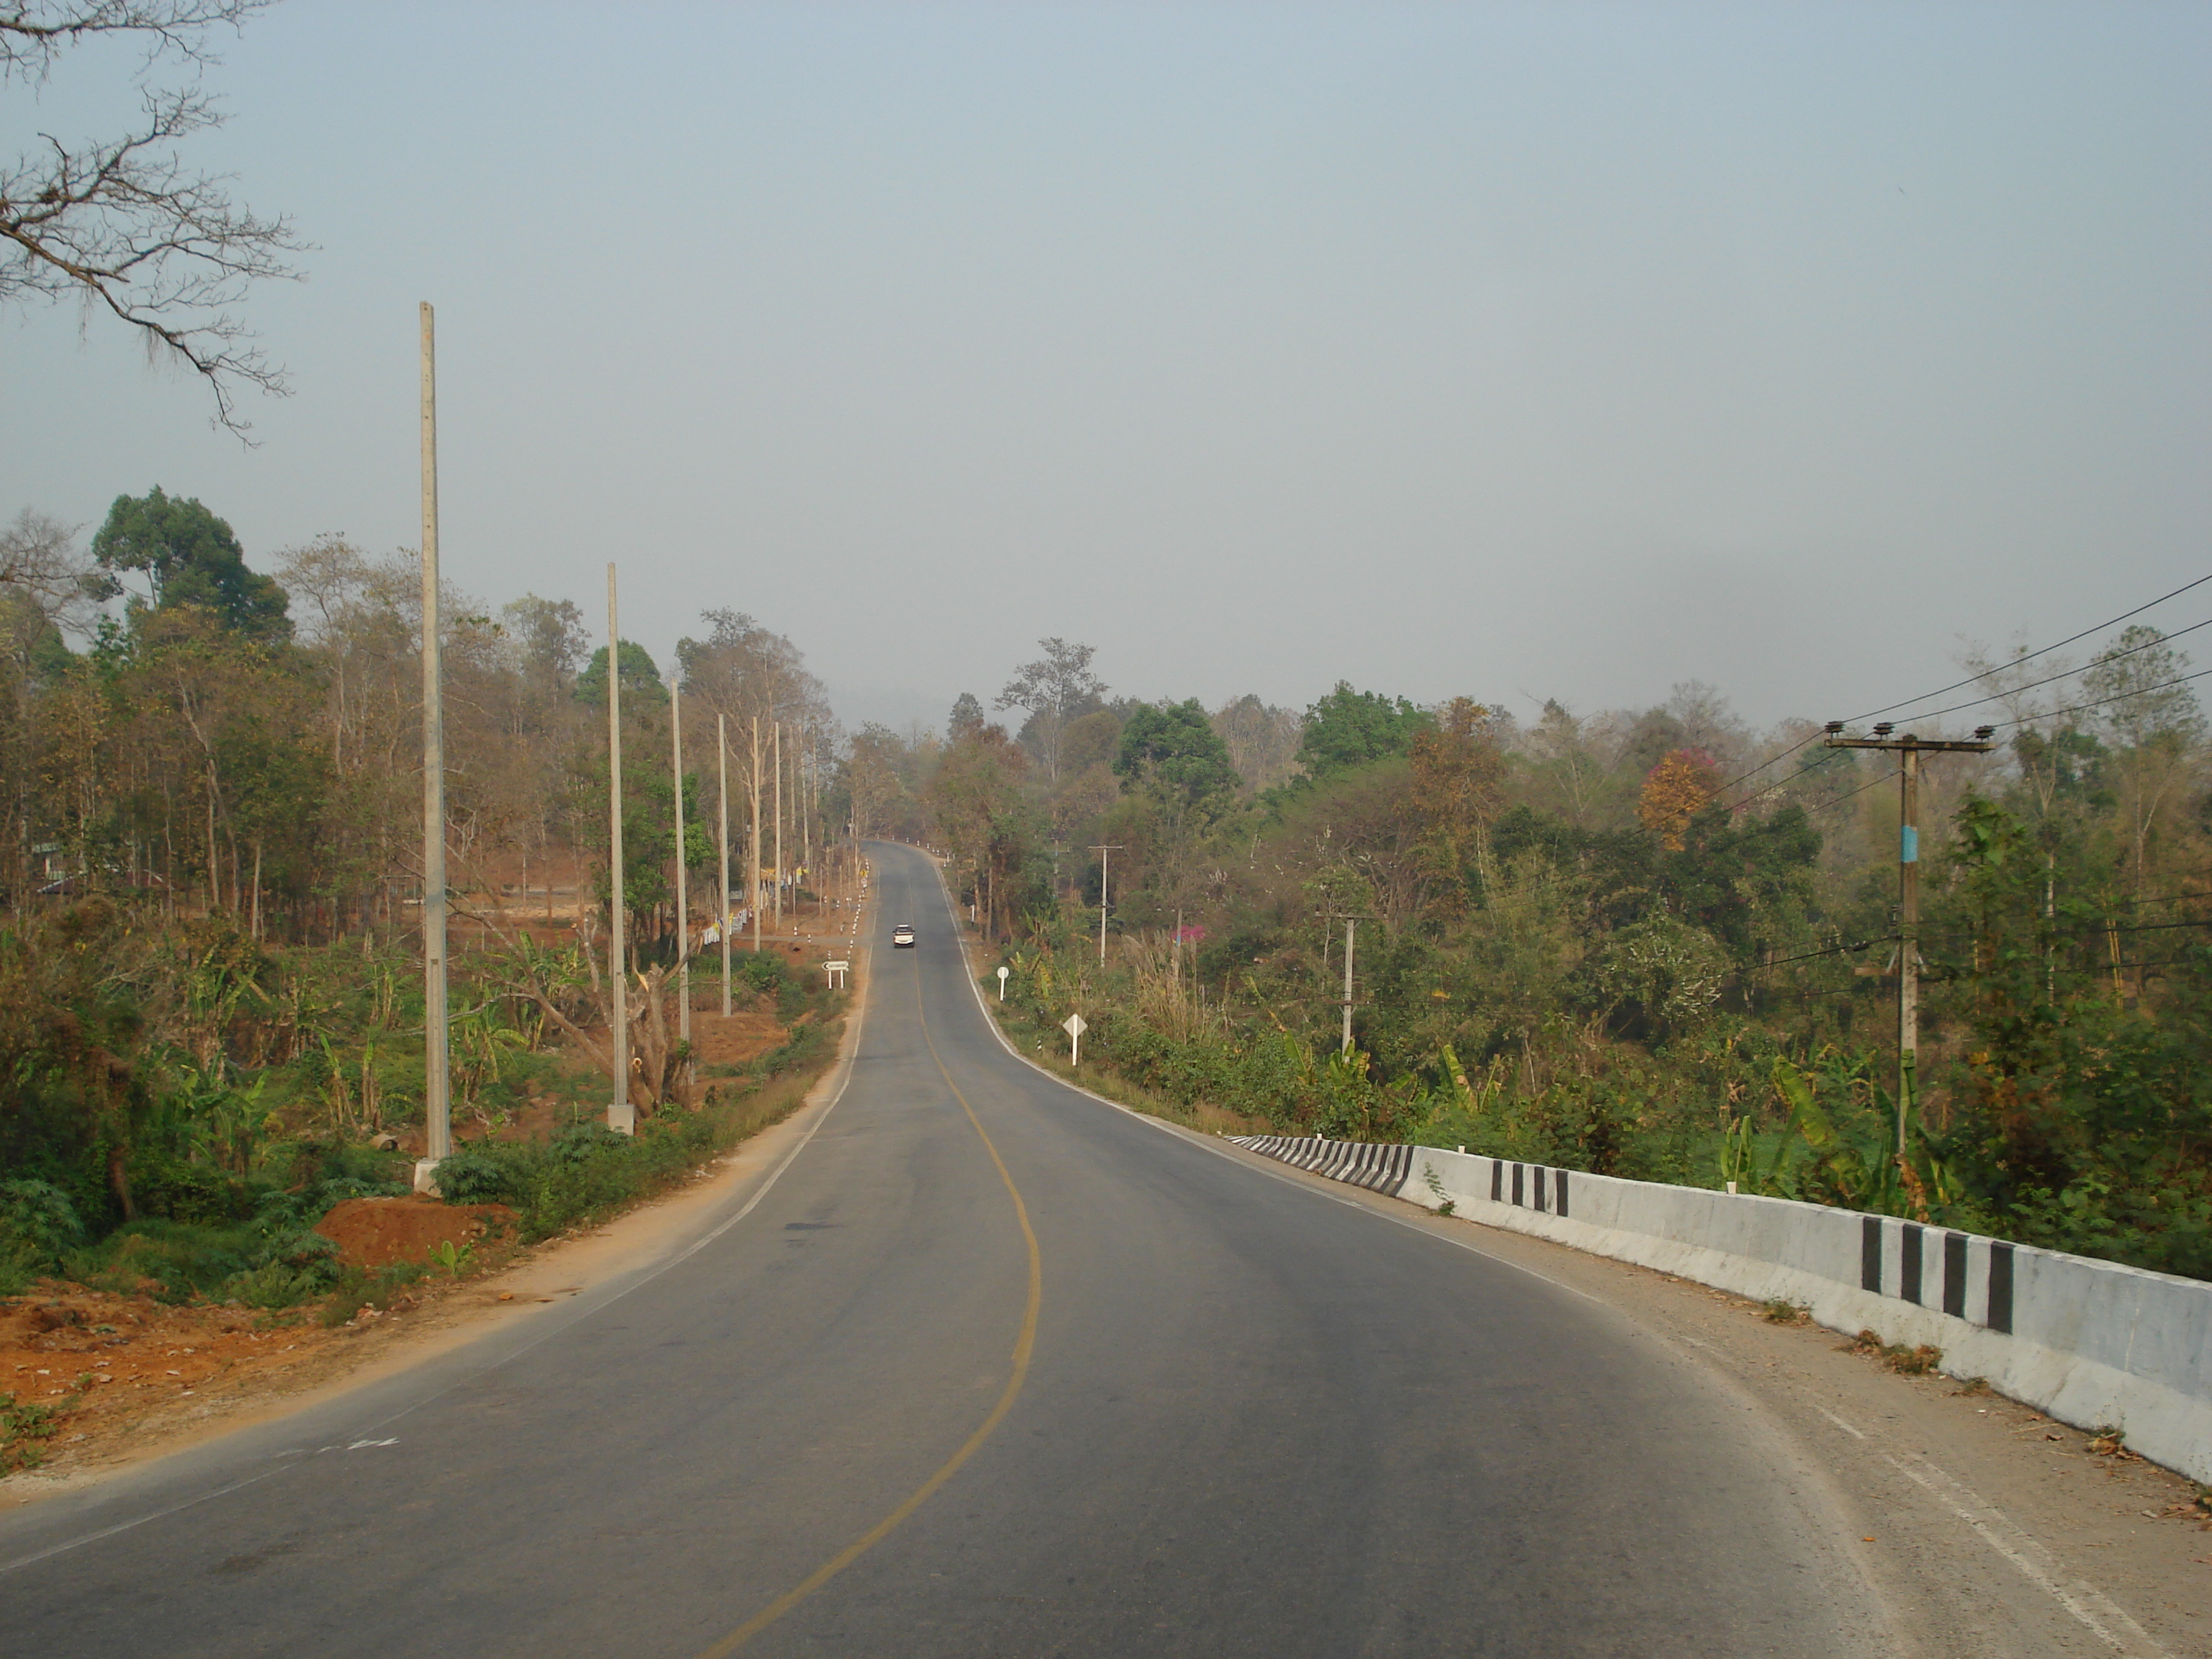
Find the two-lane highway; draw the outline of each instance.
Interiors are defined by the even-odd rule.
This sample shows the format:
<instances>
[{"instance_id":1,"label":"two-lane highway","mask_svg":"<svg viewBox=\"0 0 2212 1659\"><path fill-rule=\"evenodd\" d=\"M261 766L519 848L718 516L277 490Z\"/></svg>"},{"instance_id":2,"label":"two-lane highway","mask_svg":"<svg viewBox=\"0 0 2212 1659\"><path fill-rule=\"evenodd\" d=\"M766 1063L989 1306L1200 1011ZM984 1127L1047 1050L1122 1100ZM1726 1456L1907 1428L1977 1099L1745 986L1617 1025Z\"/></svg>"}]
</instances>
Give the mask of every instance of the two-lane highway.
<instances>
[{"instance_id":1,"label":"two-lane highway","mask_svg":"<svg viewBox=\"0 0 2212 1659\"><path fill-rule=\"evenodd\" d=\"M1073 1092L1006 1054L975 999L937 877L919 853L878 846L869 1006L848 1087L770 1188L732 1194L752 1209L681 1261L331 1402L93 1489L0 1516L0 1655L371 1655L955 1656L1881 1653L1893 1647L1820 1476L1748 1400L1631 1320L1571 1291ZM890 926L914 921L915 950L888 949Z\"/></svg>"}]
</instances>

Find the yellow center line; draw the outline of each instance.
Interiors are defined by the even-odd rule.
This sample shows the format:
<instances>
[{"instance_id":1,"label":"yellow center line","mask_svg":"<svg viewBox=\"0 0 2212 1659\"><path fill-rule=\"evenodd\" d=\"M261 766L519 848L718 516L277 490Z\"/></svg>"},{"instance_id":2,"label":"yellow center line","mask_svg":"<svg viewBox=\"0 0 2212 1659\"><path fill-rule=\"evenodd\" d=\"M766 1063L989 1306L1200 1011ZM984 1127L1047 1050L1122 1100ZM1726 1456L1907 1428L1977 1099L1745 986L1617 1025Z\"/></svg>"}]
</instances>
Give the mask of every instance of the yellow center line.
<instances>
[{"instance_id":1,"label":"yellow center line","mask_svg":"<svg viewBox=\"0 0 2212 1659\"><path fill-rule=\"evenodd\" d=\"M1012 1352L1011 1377L992 1412L963 1444L930 1478L878 1523L815 1571L808 1577L699 1656L699 1659L725 1659L802 1602L899 1527L952 1477L992 1435L1011 1411L1025 1382L1033 1352L1040 1310L1042 1282L1040 1249L1024 1200L1000 1154L935 1048L921 1004L920 973L915 975L917 1012L931 1057L983 1145L1011 1198L1026 1246L1028 1277L1024 1315Z\"/></svg>"}]
</instances>

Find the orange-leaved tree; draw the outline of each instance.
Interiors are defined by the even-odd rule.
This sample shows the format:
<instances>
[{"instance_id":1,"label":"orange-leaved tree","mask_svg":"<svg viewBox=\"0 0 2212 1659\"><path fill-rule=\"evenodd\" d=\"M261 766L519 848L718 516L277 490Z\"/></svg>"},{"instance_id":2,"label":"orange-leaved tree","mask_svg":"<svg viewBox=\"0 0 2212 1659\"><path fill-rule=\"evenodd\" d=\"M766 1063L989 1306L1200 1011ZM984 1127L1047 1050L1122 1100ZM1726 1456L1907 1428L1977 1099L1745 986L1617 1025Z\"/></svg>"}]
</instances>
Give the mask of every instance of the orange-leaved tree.
<instances>
[{"instance_id":1,"label":"orange-leaved tree","mask_svg":"<svg viewBox=\"0 0 2212 1659\"><path fill-rule=\"evenodd\" d=\"M1647 828L1661 835L1668 851L1680 851L1683 847L1683 832L1692 817L1719 793L1719 766L1712 756L1700 748L1680 748L1668 752L1650 771L1642 787L1638 810L1639 820Z\"/></svg>"}]
</instances>

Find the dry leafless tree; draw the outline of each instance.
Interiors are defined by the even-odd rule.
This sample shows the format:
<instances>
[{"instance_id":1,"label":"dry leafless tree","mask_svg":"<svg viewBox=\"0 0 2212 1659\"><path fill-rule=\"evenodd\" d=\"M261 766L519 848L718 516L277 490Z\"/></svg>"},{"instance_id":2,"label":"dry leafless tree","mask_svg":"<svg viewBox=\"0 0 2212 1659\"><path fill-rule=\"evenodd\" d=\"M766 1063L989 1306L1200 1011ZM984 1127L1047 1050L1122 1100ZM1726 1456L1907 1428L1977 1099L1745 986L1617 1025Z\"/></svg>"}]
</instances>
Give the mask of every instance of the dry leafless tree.
<instances>
[{"instance_id":1,"label":"dry leafless tree","mask_svg":"<svg viewBox=\"0 0 2212 1659\"><path fill-rule=\"evenodd\" d=\"M46 132L0 168L0 303L20 305L74 297L137 330L152 357L178 360L205 379L216 404L213 422L241 436L249 429L234 401L241 386L282 396L288 391L283 369L269 362L234 309L256 279L297 277L288 258L305 249L287 216L261 217L230 195L231 177L193 170L179 153L185 140L225 120L221 107L196 84L161 88L152 79L161 66L194 76L213 62L209 37L224 28L235 30L267 0L0 0L0 93L35 95L64 51L112 36L143 47L137 78L143 115L119 137L70 143Z\"/></svg>"}]
</instances>

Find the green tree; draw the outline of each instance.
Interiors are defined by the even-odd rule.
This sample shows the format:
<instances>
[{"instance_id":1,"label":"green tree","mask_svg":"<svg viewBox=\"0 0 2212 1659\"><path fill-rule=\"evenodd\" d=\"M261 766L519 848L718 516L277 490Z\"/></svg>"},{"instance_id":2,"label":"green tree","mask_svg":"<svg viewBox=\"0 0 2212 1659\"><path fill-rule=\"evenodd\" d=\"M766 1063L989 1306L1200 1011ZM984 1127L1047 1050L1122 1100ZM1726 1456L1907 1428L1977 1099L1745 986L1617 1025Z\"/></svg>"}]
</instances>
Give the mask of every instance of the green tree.
<instances>
[{"instance_id":1,"label":"green tree","mask_svg":"<svg viewBox=\"0 0 2212 1659\"><path fill-rule=\"evenodd\" d=\"M1128 787L1146 791L1183 810L1216 807L1235 793L1239 782L1225 744L1195 698L1179 703L1137 704L1122 730L1112 768Z\"/></svg>"},{"instance_id":2,"label":"green tree","mask_svg":"<svg viewBox=\"0 0 2212 1659\"><path fill-rule=\"evenodd\" d=\"M260 642L289 641L292 632L287 594L273 578L250 570L232 527L195 498L170 498L158 485L143 498L118 496L90 545L94 560L107 573L125 570L144 573L153 590L153 610L193 607L213 614L228 630ZM103 592L108 598L123 591L111 574Z\"/></svg>"},{"instance_id":3,"label":"green tree","mask_svg":"<svg viewBox=\"0 0 2212 1659\"><path fill-rule=\"evenodd\" d=\"M637 710L666 706L669 693L650 654L638 643L626 639L620 641L621 690L624 708ZM601 646L592 654L588 664L576 679L574 693L577 701L592 708L605 708L607 649Z\"/></svg>"},{"instance_id":4,"label":"green tree","mask_svg":"<svg viewBox=\"0 0 2212 1659\"><path fill-rule=\"evenodd\" d=\"M1431 717L1405 698L1353 690L1348 682L1339 681L1332 691L1308 708L1297 755L1308 777L1318 779L1333 773L1367 765L1407 751L1416 733L1432 725Z\"/></svg>"}]
</instances>

